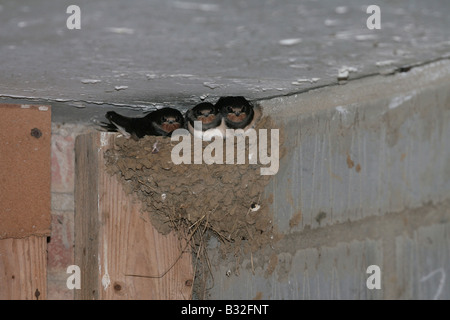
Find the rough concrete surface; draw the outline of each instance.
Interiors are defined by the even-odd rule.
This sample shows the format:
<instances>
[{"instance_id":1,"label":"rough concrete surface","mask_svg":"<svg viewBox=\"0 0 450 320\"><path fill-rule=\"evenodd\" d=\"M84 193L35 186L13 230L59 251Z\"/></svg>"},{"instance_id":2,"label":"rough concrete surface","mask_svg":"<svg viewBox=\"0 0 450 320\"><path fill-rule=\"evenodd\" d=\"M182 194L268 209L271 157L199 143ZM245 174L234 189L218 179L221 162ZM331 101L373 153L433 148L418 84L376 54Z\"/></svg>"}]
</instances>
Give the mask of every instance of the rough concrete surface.
<instances>
[{"instance_id":1,"label":"rough concrete surface","mask_svg":"<svg viewBox=\"0 0 450 320\"><path fill-rule=\"evenodd\" d=\"M59 121L86 120L104 113L106 107L123 107L133 109L147 109L164 104L184 109L200 101L201 96L213 99L222 95L244 95L252 99L258 99L300 92L313 88L337 83L339 71L348 74L349 79L389 72L396 68L418 64L448 56L450 49L448 34L450 29L449 2L444 0L420 1L377 1L381 11L381 30L369 30L366 25L368 4L356 0L342 1L304 1L286 0L280 1L240 0L226 1L133 0L125 2L118 0L76 1L81 11L81 30L69 30L65 24L70 15L65 11L72 1L30 0L19 1L3 0L0 6L0 96L5 99L20 98L50 101L54 106L54 117Z\"/></svg>"},{"instance_id":2,"label":"rough concrete surface","mask_svg":"<svg viewBox=\"0 0 450 320\"><path fill-rule=\"evenodd\" d=\"M448 90L450 81L450 62L440 62L395 75L361 80L342 87L324 88L297 96L273 99L264 104L264 112L271 115L284 129L286 140L284 146L291 154L280 165L280 170L274 179L270 191L285 197L276 197L273 204L281 230L289 230L288 222L297 211L301 209L303 220L295 229L301 230L306 224L315 227L363 218L370 215L401 210L406 207L413 208L429 201L437 203L447 198L450 190L450 139L450 95ZM283 113L278 112L279 107L283 109Z\"/></svg>"},{"instance_id":3,"label":"rough concrete surface","mask_svg":"<svg viewBox=\"0 0 450 320\"><path fill-rule=\"evenodd\" d=\"M270 114L285 132L287 155L280 164L280 170L265 190L273 199L274 221L284 236L278 243L237 263L235 259L221 260L211 247L214 285L209 292L209 298L240 299L309 299L448 299L450 290L445 280L450 268L448 253L450 242L447 231L450 217L450 97L448 88L450 83L450 63L446 61L432 64L380 79L375 77L348 84L345 88L324 88L301 95L301 99L295 96L273 99L263 104L265 113ZM369 276L366 271L370 265L378 265L382 271L381 289L368 290L366 283ZM287 112L278 113L280 107Z\"/></svg>"}]
</instances>

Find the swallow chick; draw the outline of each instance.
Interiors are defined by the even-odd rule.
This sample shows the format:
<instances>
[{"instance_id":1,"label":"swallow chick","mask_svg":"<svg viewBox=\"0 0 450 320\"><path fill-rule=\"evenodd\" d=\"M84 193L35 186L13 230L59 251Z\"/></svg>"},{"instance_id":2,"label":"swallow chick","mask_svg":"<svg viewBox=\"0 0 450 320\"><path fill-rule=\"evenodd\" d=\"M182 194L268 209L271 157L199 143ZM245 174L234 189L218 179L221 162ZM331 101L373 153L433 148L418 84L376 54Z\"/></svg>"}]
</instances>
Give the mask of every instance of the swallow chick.
<instances>
[{"instance_id":1,"label":"swallow chick","mask_svg":"<svg viewBox=\"0 0 450 320\"><path fill-rule=\"evenodd\" d=\"M261 111L259 106L254 107L251 103L242 96L230 96L226 97L222 97L217 101L216 106L220 111L224 120L225 128L232 129L242 129L246 131L249 129L254 127L261 116Z\"/></svg>"},{"instance_id":2,"label":"swallow chick","mask_svg":"<svg viewBox=\"0 0 450 320\"><path fill-rule=\"evenodd\" d=\"M171 136L172 132L180 128L184 128L184 120L183 116L179 110L171 108L166 107L166 108L159 109L149 114L153 117L152 124L153 129L154 127L154 135L158 136Z\"/></svg>"},{"instance_id":3,"label":"swallow chick","mask_svg":"<svg viewBox=\"0 0 450 320\"><path fill-rule=\"evenodd\" d=\"M216 106L208 102L204 102L197 105L191 109L186 113L186 120L188 129L190 133L196 137L204 140L205 141L211 141L212 137L218 137L223 138L225 135L225 126L222 120L222 115L220 111ZM201 121L201 130L195 130L195 121Z\"/></svg>"},{"instance_id":4,"label":"swallow chick","mask_svg":"<svg viewBox=\"0 0 450 320\"><path fill-rule=\"evenodd\" d=\"M112 111L107 112L105 116L109 121L110 123L104 123L103 127L109 131L117 131L121 133L127 138L131 137L136 140L145 136L145 135L162 136L170 136L173 131L184 126L184 121L183 117L180 111L172 108L162 108L152 112L143 117L133 118L124 116Z\"/></svg>"}]
</instances>

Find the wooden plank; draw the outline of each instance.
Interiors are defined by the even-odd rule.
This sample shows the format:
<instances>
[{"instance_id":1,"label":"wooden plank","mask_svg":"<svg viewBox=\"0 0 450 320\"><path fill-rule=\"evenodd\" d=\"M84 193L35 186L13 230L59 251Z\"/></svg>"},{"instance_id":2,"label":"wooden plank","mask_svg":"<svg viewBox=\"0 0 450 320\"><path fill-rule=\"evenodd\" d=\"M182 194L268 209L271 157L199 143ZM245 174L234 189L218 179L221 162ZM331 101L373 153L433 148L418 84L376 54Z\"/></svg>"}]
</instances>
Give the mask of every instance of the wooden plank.
<instances>
[{"instance_id":1,"label":"wooden plank","mask_svg":"<svg viewBox=\"0 0 450 320\"><path fill-rule=\"evenodd\" d=\"M161 235L150 223L143 220L140 213L140 203L125 193L120 182L106 172L103 157L104 151L113 146L116 133L94 133L78 136L76 143L76 168L75 197L76 204L75 221L75 262L81 269L81 290L76 290L76 299L191 299L193 272L190 252L180 255L183 247L175 234ZM129 275L146 275L154 278L135 277Z\"/></svg>"},{"instance_id":2,"label":"wooden plank","mask_svg":"<svg viewBox=\"0 0 450 320\"><path fill-rule=\"evenodd\" d=\"M47 297L47 280L46 276L47 272L47 257L46 250L47 246L46 237L35 236L32 236L21 239L6 239L0 240L0 300L45 300Z\"/></svg>"},{"instance_id":3,"label":"wooden plank","mask_svg":"<svg viewBox=\"0 0 450 320\"><path fill-rule=\"evenodd\" d=\"M98 170L99 172L98 145L96 139L89 135L82 135L77 137L75 144L75 221L74 233L75 239L75 247L74 249L75 261L82 271L81 282L81 290L75 290L75 299L98 299L99 295L98 284L99 280L98 263L98 250L99 246L98 239L98 221L99 217L98 208Z\"/></svg>"},{"instance_id":4,"label":"wooden plank","mask_svg":"<svg viewBox=\"0 0 450 320\"><path fill-rule=\"evenodd\" d=\"M0 104L0 181L0 299L36 299L43 300L47 298L47 237L50 233L51 217L50 213L51 199L50 185L51 177L50 164L51 118L51 108L47 106Z\"/></svg>"},{"instance_id":5,"label":"wooden plank","mask_svg":"<svg viewBox=\"0 0 450 320\"><path fill-rule=\"evenodd\" d=\"M51 110L49 106L16 105L10 104L0 104L0 208L0 239L9 238L21 238L31 235L50 236L51 216L50 212L51 206L51 194L50 190L51 178L50 158L51 134Z\"/></svg>"}]
</instances>

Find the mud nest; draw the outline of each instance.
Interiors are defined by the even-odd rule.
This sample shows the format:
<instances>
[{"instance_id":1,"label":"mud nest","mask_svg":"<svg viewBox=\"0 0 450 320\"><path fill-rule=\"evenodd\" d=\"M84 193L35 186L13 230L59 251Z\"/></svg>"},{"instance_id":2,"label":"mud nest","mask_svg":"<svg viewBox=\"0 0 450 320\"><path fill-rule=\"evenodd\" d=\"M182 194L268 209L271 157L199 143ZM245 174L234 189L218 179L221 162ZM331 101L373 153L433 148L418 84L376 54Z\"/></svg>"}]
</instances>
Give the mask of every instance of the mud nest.
<instances>
[{"instance_id":1,"label":"mud nest","mask_svg":"<svg viewBox=\"0 0 450 320\"><path fill-rule=\"evenodd\" d=\"M215 237L221 242L220 249L222 256L247 254L269 245L277 239L277 235L269 208L273 197L265 195L265 188L272 176L260 174L260 169L268 165L248 164L249 143L245 143L246 159L245 164L232 164L173 164L170 152L178 142L166 137L147 136L137 141L119 136L115 140L115 146L105 152L106 165L109 173L117 176L123 185L126 193L135 195L142 203L142 218L149 220L158 231L164 235L174 230L185 243L190 244L197 256L206 252L206 242L211 237ZM266 117L259 122L256 129L261 128L270 129L272 122ZM211 142L203 142L203 151ZM270 143L270 130L268 130L268 142ZM224 159L226 147L223 141ZM270 152L271 146L266 149Z\"/></svg>"}]
</instances>

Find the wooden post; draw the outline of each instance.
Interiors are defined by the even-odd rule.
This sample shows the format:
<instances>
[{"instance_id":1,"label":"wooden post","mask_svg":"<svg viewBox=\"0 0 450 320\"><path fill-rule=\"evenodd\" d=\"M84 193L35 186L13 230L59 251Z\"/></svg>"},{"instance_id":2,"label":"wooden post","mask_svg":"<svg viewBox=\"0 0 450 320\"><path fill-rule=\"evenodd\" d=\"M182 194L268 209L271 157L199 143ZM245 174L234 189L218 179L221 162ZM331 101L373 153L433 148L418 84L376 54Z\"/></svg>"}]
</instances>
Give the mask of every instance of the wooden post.
<instances>
[{"instance_id":1,"label":"wooden post","mask_svg":"<svg viewBox=\"0 0 450 320\"><path fill-rule=\"evenodd\" d=\"M47 237L50 233L51 215L50 211L51 203L50 185L51 181L50 156L51 134L51 110L49 106L0 104L0 111L1 115L0 120L0 300L11 299L45 300L47 296Z\"/></svg>"},{"instance_id":2,"label":"wooden post","mask_svg":"<svg viewBox=\"0 0 450 320\"><path fill-rule=\"evenodd\" d=\"M121 184L115 176L111 176L106 172L103 155L104 151L113 146L116 134L103 132L77 136L75 147L75 171L76 175L75 188L75 262L81 269L81 289L75 292L76 299L190 299L192 294L193 272L190 253L183 253L180 258L183 247L176 235L172 233L166 236L161 235L149 222L142 220L140 212L141 204L131 196L125 194ZM130 275L145 275L151 277L138 277Z\"/></svg>"}]
</instances>

